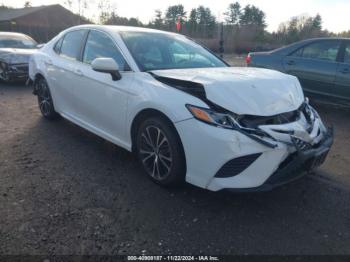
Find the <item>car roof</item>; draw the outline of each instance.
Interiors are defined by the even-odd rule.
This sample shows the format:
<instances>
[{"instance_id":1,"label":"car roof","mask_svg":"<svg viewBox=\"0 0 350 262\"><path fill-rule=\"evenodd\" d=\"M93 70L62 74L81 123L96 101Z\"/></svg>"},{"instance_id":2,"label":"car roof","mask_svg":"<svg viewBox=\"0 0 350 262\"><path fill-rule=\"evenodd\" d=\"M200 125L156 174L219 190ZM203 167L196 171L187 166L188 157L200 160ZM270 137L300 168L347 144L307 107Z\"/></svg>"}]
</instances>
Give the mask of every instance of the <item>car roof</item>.
<instances>
[{"instance_id":1,"label":"car roof","mask_svg":"<svg viewBox=\"0 0 350 262\"><path fill-rule=\"evenodd\" d=\"M154 29L141 27L126 26L110 25L99 25L91 24L87 24L85 25L81 25L72 27L67 30L67 31L79 29L98 29L107 31L111 32L115 32L119 33L120 32L142 32L155 33L159 33L173 35L178 35L178 34L171 32Z\"/></svg>"},{"instance_id":2,"label":"car roof","mask_svg":"<svg viewBox=\"0 0 350 262\"><path fill-rule=\"evenodd\" d=\"M298 42L304 42L317 41L332 40L350 40L350 38L340 37L321 37L317 38L312 38L300 41Z\"/></svg>"},{"instance_id":3,"label":"car roof","mask_svg":"<svg viewBox=\"0 0 350 262\"><path fill-rule=\"evenodd\" d=\"M1 38L6 37L23 37L30 38L29 36L22 33L12 32L0 32L0 36Z\"/></svg>"},{"instance_id":4,"label":"car roof","mask_svg":"<svg viewBox=\"0 0 350 262\"><path fill-rule=\"evenodd\" d=\"M349 41L350 39L350 38L334 37L321 37L317 38L312 38L303 40L296 42L290 44L271 51L269 52L278 55L285 55L299 48L308 44L309 43L320 41L337 41L335 40L341 41L345 41L343 40Z\"/></svg>"}]
</instances>

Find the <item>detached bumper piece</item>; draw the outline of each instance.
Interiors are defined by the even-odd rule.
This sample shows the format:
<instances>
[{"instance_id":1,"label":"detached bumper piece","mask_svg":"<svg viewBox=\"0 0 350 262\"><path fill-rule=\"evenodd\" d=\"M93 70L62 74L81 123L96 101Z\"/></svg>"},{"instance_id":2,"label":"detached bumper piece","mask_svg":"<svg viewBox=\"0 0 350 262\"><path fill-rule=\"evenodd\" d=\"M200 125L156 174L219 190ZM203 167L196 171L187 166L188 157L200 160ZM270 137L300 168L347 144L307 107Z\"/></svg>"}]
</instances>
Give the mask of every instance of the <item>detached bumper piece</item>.
<instances>
[{"instance_id":1,"label":"detached bumper piece","mask_svg":"<svg viewBox=\"0 0 350 262\"><path fill-rule=\"evenodd\" d=\"M323 140L317 145L313 147L306 147L300 144L296 145L297 151L282 162L276 172L261 186L256 188L240 189L228 189L229 191L236 192L262 192L269 191L275 188L291 182L296 180L302 177L311 171L324 163L326 159L331 147L333 143L333 139L334 133L332 128L329 128Z\"/></svg>"}]
</instances>

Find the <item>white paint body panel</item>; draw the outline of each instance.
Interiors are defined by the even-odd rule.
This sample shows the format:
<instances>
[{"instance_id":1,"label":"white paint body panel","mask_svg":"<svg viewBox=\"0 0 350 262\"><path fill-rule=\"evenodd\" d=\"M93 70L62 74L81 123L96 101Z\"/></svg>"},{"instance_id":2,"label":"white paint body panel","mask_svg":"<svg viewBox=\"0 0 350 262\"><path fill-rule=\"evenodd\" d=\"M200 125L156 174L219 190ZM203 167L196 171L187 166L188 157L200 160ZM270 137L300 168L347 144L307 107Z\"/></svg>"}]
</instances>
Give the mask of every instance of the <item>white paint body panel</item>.
<instances>
[{"instance_id":1,"label":"white paint body panel","mask_svg":"<svg viewBox=\"0 0 350 262\"><path fill-rule=\"evenodd\" d=\"M200 83L204 85L207 97L211 101L237 114L242 114L266 116L271 116L298 109L304 100L304 96L297 78L273 70L250 68L237 68L230 67L226 68L185 69L153 71L156 75Z\"/></svg>"},{"instance_id":2,"label":"white paint body panel","mask_svg":"<svg viewBox=\"0 0 350 262\"><path fill-rule=\"evenodd\" d=\"M270 177L280 164L291 152L287 145L279 142L277 148L271 149L235 131L208 125L195 119L184 105L189 104L208 108L207 104L198 98L159 82L148 73L140 71L118 33L118 30L134 30L153 31L149 29L140 29L124 27L92 26L76 27L63 32L48 43L31 57L29 65L30 78L34 80L39 73L48 81L56 111L64 117L90 131L128 150L132 149L131 128L134 119L143 109L155 109L166 115L174 124L184 146L187 168L186 180L194 185L216 191L225 188L250 188L260 186ZM152 71L157 75L202 83L208 99L224 108L238 114L269 116L297 110L305 99L299 83L295 77L269 70L246 68L228 68L166 70ZM113 82L110 75L92 70L91 66L83 63L62 58L53 51L53 46L64 33L76 29L99 30L109 35L116 43L132 70L128 72L121 72L122 79ZM241 174L232 178L222 179L213 178L222 165L234 158L255 153L263 153L257 161ZM305 130L305 124L301 118L300 122L279 126L280 129L296 129ZM264 130L283 140L288 139L280 134L273 134L271 127L266 126ZM320 121L313 129L317 130L324 127Z\"/></svg>"}]
</instances>

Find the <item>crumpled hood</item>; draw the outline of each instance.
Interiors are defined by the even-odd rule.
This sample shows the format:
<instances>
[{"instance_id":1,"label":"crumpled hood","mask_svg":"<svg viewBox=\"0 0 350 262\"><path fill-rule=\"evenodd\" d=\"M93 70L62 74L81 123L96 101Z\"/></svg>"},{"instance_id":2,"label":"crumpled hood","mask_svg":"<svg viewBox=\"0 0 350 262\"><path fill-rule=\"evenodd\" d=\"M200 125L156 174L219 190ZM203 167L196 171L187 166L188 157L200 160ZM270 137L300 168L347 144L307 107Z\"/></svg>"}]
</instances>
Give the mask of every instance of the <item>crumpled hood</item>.
<instances>
[{"instance_id":1,"label":"crumpled hood","mask_svg":"<svg viewBox=\"0 0 350 262\"><path fill-rule=\"evenodd\" d=\"M211 68L189 69L159 70L151 72L159 76L199 83L203 85L205 90L207 99L216 104L224 108L237 114L244 115L271 116L296 110L300 107L304 100L303 92L297 78L295 77L271 70L254 68L242 68L229 67L225 68Z\"/></svg>"},{"instance_id":2,"label":"crumpled hood","mask_svg":"<svg viewBox=\"0 0 350 262\"><path fill-rule=\"evenodd\" d=\"M30 56L38 50L36 49L26 49L8 48L0 48L0 60L6 61L7 63L11 64L15 64L28 63L29 61Z\"/></svg>"}]
</instances>

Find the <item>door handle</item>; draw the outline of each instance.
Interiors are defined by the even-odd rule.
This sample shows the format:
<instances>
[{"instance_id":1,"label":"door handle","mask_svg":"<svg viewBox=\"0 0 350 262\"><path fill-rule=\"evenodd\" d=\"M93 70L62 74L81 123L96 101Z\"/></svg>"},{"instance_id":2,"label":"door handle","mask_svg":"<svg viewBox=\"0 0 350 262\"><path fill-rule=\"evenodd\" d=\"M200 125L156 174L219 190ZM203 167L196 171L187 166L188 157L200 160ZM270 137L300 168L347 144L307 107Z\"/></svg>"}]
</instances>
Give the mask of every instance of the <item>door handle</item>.
<instances>
[{"instance_id":1,"label":"door handle","mask_svg":"<svg viewBox=\"0 0 350 262\"><path fill-rule=\"evenodd\" d=\"M345 68L339 71L341 72L339 73L346 74L350 73L350 69L349 68Z\"/></svg>"},{"instance_id":2,"label":"door handle","mask_svg":"<svg viewBox=\"0 0 350 262\"><path fill-rule=\"evenodd\" d=\"M75 69L74 72L75 74L79 76L83 76L83 72L79 69Z\"/></svg>"},{"instance_id":3,"label":"door handle","mask_svg":"<svg viewBox=\"0 0 350 262\"><path fill-rule=\"evenodd\" d=\"M286 63L289 65L295 65L295 61L294 60L290 60Z\"/></svg>"}]
</instances>

